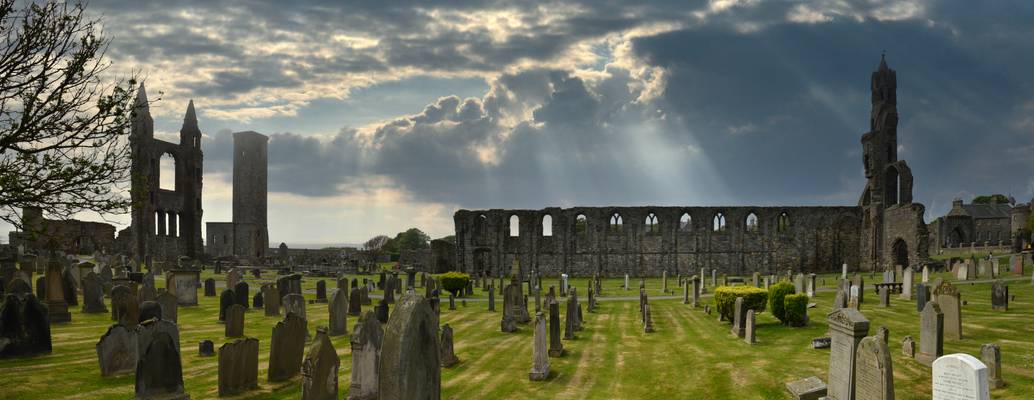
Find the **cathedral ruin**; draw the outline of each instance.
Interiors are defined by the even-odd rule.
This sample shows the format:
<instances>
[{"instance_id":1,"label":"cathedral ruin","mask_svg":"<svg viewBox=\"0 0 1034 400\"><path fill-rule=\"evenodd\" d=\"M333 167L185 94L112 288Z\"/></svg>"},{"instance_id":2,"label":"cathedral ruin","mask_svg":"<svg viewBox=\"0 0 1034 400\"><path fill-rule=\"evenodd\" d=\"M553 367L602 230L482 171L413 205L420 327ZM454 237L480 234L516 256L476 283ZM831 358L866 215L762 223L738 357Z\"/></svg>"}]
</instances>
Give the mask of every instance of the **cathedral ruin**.
<instances>
[{"instance_id":1,"label":"cathedral ruin","mask_svg":"<svg viewBox=\"0 0 1034 400\"><path fill-rule=\"evenodd\" d=\"M844 263L852 270L881 270L895 265L914 266L928 262L929 244L923 204L912 202L912 174L906 162L897 158L896 75L883 58L871 78L872 106L869 131L861 136L862 158L867 183L857 205L838 207L651 207L580 207L533 210L498 209L484 210L458 210L454 215L457 269L475 274L506 275L516 259L523 273L588 275L598 273L609 275L657 276L663 274L697 274L701 268L713 268L725 274L770 273L789 269L805 272L837 271Z\"/></svg>"},{"instance_id":2,"label":"cathedral ruin","mask_svg":"<svg viewBox=\"0 0 1034 400\"><path fill-rule=\"evenodd\" d=\"M206 226L208 255L215 257L234 257L256 261L263 260L268 249L267 204L267 179L268 137L252 131L234 133L233 168L233 184L232 222L208 222Z\"/></svg>"}]
</instances>

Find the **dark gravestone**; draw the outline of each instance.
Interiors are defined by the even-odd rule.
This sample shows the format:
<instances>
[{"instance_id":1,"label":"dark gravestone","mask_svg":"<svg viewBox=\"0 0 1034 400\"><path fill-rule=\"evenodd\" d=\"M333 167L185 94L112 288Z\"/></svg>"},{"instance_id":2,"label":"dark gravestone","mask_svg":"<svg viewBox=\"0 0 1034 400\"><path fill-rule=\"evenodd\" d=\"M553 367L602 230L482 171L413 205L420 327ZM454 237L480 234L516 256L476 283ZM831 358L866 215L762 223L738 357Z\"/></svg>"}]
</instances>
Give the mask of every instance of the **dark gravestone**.
<instances>
[{"instance_id":1,"label":"dark gravestone","mask_svg":"<svg viewBox=\"0 0 1034 400\"><path fill-rule=\"evenodd\" d=\"M488 300L488 311L493 312L495 311L495 292L494 285L489 285L488 292L489 295Z\"/></svg>"},{"instance_id":2,"label":"dark gravestone","mask_svg":"<svg viewBox=\"0 0 1034 400\"><path fill-rule=\"evenodd\" d=\"M147 347L158 333L163 333L168 335L172 338L177 351L180 351L179 336L179 330L177 325L171 321L151 319L140 323L135 329L137 337L138 349L138 354L143 354Z\"/></svg>"},{"instance_id":3,"label":"dark gravestone","mask_svg":"<svg viewBox=\"0 0 1034 400\"><path fill-rule=\"evenodd\" d=\"M46 299L46 285L45 276L39 276L36 280L36 295L38 299ZM11 282L20 281L25 282L20 279L16 278Z\"/></svg>"},{"instance_id":4,"label":"dark gravestone","mask_svg":"<svg viewBox=\"0 0 1034 400\"><path fill-rule=\"evenodd\" d=\"M349 389L348 399L377 399L379 381L378 374L379 356L383 338L383 328L372 311L367 311L356 324L350 339L351 352L352 356L351 383Z\"/></svg>"},{"instance_id":5,"label":"dark gravestone","mask_svg":"<svg viewBox=\"0 0 1034 400\"><path fill-rule=\"evenodd\" d=\"M250 308L249 307L250 294L249 293L249 285L245 282L241 281L236 284L234 288L235 303L240 305L246 309Z\"/></svg>"},{"instance_id":6,"label":"dark gravestone","mask_svg":"<svg viewBox=\"0 0 1034 400\"><path fill-rule=\"evenodd\" d=\"M178 323L178 299L176 295L168 292L162 292L157 297L157 303L161 306L162 312L162 318L174 322Z\"/></svg>"},{"instance_id":7,"label":"dark gravestone","mask_svg":"<svg viewBox=\"0 0 1034 400\"><path fill-rule=\"evenodd\" d=\"M153 285L145 284L138 289L138 299L140 302L155 301L157 297L157 291Z\"/></svg>"},{"instance_id":8,"label":"dark gravestone","mask_svg":"<svg viewBox=\"0 0 1034 400\"><path fill-rule=\"evenodd\" d=\"M361 301L362 305L373 305L372 300L370 296L369 295L371 289L367 287L363 287L359 291L361 295Z\"/></svg>"},{"instance_id":9,"label":"dark gravestone","mask_svg":"<svg viewBox=\"0 0 1034 400\"><path fill-rule=\"evenodd\" d=\"M441 384L440 355L437 334L437 317L422 296L409 294L401 298L385 329L379 369L379 400L423 399L432 400L440 399Z\"/></svg>"},{"instance_id":10,"label":"dark gravestone","mask_svg":"<svg viewBox=\"0 0 1034 400\"><path fill-rule=\"evenodd\" d=\"M384 285L384 294L383 299L390 304L395 303L395 297L394 293L395 293L393 285L393 281L389 279Z\"/></svg>"},{"instance_id":11,"label":"dark gravestone","mask_svg":"<svg viewBox=\"0 0 1034 400\"><path fill-rule=\"evenodd\" d=\"M134 373L139 356L138 349L137 336L135 332L120 324L116 324L111 326L96 345L96 350L100 368L101 376L105 377L117 375Z\"/></svg>"},{"instance_id":12,"label":"dark gravestone","mask_svg":"<svg viewBox=\"0 0 1034 400\"><path fill-rule=\"evenodd\" d=\"M548 352L550 357L561 357L564 353L564 349L561 340L561 329L559 305L555 298L547 297L547 304L549 315L549 348Z\"/></svg>"},{"instance_id":13,"label":"dark gravestone","mask_svg":"<svg viewBox=\"0 0 1034 400\"><path fill-rule=\"evenodd\" d=\"M136 296L132 293L132 289L124 285L117 285L112 289L111 296L111 306L112 320L122 324L131 329L135 327L139 321L139 303Z\"/></svg>"},{"instance_id":14,"label":"dark gravestone","mask_svg":"<svg viewBox=\"0 0 1034 400\"><path fill-rule=\"evenodd\" d=\"M24 287L17 292L7 291L4 302L0 306L0 358L30 356L50 353L52 349L50 328L47 309L41 304L31 292L31 287L27 292L23 290L29 285L25 281L16 278Z\"/></svg>"},{"instance_id":15,"label":"dark gravestone","mask_svg":"<svg viewBox=\"0 0 1034 400\"><path fill-rule=\"evenodd\" d=\"M157 332L145 349L136 366L135 392L138 399L190 399L184 392L180 354L171 336L164 332Z\"/></svg>"},{"instance_id":16,"label":"dark gravestone","mask_svg":"<svg viewBox=\"0 0 1034 400\"><path fill-rule=\"evenodd\" d=\"M301 294L291 293L284 297L282 301L285 313L293 313L304 319L307 319L305 299Z\"/></svg>"},{"instance_id":17,"label":"dark gravestone","mask_svg":"<svg viewBox=\"0 0 1034 400\"><path fill-rule=\"evenodd\" d=\"M338 372L340 365L340 360L325 330L321 328L317 330L312 344L302 363L302 400L338 400Z\"/></svg>"},{"instance_id":18,"label":"dark gravestone","mask_svg":"<svg viewBox=\"0 0 1034 400\"><path fill-rule=\"evenodd\" d=\"M231 306L236 303L235 295L233 291L229 289L225 289L220 293L219 314L219 321L225 321L226 315L226 310Z\"/></svg>"},{"instance_id":19,"label":"dark gravestone","mask_svg":"<svg viewBox=\"0 0 1034 400\"><path fill-rule=\"evenodd\" d=\"M214 344L211 340L203 340L199 342L199 356L204 357L209 357L215 355Z\"/></svg>"},{"instance_id":20,"label":"dark gravestone","mask_svg":"<svg viewBox=\"0 0 1034 400\"><path fill-rule=\"evenodd\" d=\"M353 289L357 289L358 287L358 280L357 278L353 278L351 281L351 288Z\"/></svg>"},{"instance_id":21,"label":"dark gravestone","mask_svg":"<svg viewBox=\"0 0 1034 400\"><path fill-rule=\"evenodd\" d=\"M213 278L209 278L204 281L204 297L212 297L216 296L216 283Z\"/></svg>"},{"instance_id":22,"label":"dark gravestone","mask_svg":"<svg viewBox=\"0 0 1034 400\"><path fill-rule=\"evenodd\" d=\"M337 289L332 292L329 303L328 308L329 319L328 324L328 333L332 336L339 336L347 334L347 330L348 300L345 293L342 289Z\"/></svg>"},{"instance_id":23,"label":"dark gravestone","mask_svg":"<svg viewBox=\"0 0 1034 400\"><path fill-rule=\"evenodd\" d=\"M47 307L48 315L48 320L51 324L55 323L71 321L71 315L68 311L68 304L63 282L61 264L53 260L48 263L46 273L46 288L45 292L46 296L43 300Z\"/></svg>"},{"instance_id":24,"label":"dark gravestone","mask_svg":"<svg viewBox=\"0 0 1034 400\"><path fill-rule=\"evenodd\" d=\"M160 305L155 301L145 301L140 304L140 308L138 318L138 322L146 321L152 319L162 320L162 310Z\"/></svg>"},{"instance_id":25,"label":"dark gravestone","mask_svg":"<svg viewBox=\"0 0 1034 400\"><path fill-rule=\"evenodd\" d=\"M382 324L387 324L389 317L389 306L388 302L383 298L374 309L376 317Z\"/></svg>"},{"instance_id":26,"label":"dark gravestone","mask_svg":"<svg viewBox=\"0 0 1034 400\"><path fill-rule=\"evenodd\" d=\"M252 302L252 306L256 308L259 308L264 306L264 298L262 293L260 289L253 297Z\"/></svg>"},{"instance_id":27,"label":"dark gravestone","mask_svg":"<svg viewBox=\"0 0 1034 400\"><path fill-rule=\"evenodd\" d=\"M324 280L319 280L316 284L316 303L326 303L328 300L326 290L326 284Z\"/></svg>"},{"instance_id":28,"label":"dark gravestone","mask_svg":"<svg viewBox=\"0 0 1034 400\"><path fill-rule=\"evenodd\" d=\"M238 304L234 304L227 308L225 318L225 336L231 338L244 336L244 327L245 309Z\"/></svg>"},{"instance_id":29,"label":"dark gravestone","mask_svg":"<svg viewBox=\"0 0 1034 400\"><path fill-rule=\"evenodd\" d=\"M460 362L454 351L453 335L453 331L449 324L445 324L441 329L440 349L441 353L440 357L441 361L441 366L446 368L451 367Z\"/></svg>"},{"instance_id":30,"label":"dark gravestone","mask_svg":"<svg viewBox=\"0 0 1034 400\"><path fill-rule=\"evenodd\" d=\"M279 292L272 284L262 285L261 291L263 292L263 307L265 312L265 316L280 316L280 303L281 297L279 297Z\"/></svg>"},{"instance_id":31,"label":"dark gravestone","mask_svg":"<svg viewBox=\"0 0 1034 400\"><path fill-rule=\"evenodd\" d=\"M68 306L78 306L77 293L78 286L77 281L70 268L65 268L61 275L62 287L65 301Z\"/></svg>"},{"instance_id":32,"label":"dark gravestone","mask_svg":"<svg viewBox=\"0 0 1034 400\"><path fill-rule=\"evenodd\" d=\"M278 322L273 329L270 344L270 353L268 365L268 382L274 382L284 381L293 377L300 372L305 343L306 329L306 320L294 313L287 313L284 319Z\"/></svg>"},{"instance_id":33,"label":"dark gravestone","mask_svg":"<svg viewBox=\"0 0 1034 400\"><path fill-rule=\"evenodd\" d=\"M83 313L107 313L107 308L104 302L104 291L100 281L96 274L90 271L83 279L83 283L82 287L84 300L82 310Z\"/></svg>"},{"instance_id":34,"label":"dark gravestone","mask_svg":"<svg viewBox=\"0 0 1034 400\"><path fill-rule=\"evenodd\" d=\"M219 348L218 357L218 396L227 396L241 393L258 388L258 363L259 341L255 338L242 338L226 343Z\"/></svg>"},{"instance_id":35,"label":"dark gravestone","mask_svg":"<svg viewBox=\"0 0 1034 400\"><path fill-rule=\"evenodd\" d=\"M992 294L991 298L992 308L994 310L1008 311L1009 295L1009 289L1007 284L1000 280L995 280L992 287Z\"/></svg>"},{"instance_id":36,"label":"dark gravestone","mask_svg":"<svg viewBox=\"0 0 1034 400\"><path fill-rule=\"evenodd\" d=\"M927 283L920 283L916 285L916 308L917 312L921 312L925 306L926 302L932 300L931 296L930 287Z\"/></svg>"},{"instance_id":37,"label":"dark gravestone","mask_svg":"<svg viewBox=\"0 0 1034 400\"><path fill-rule=\"evenodd\" d=\"M349 299L348 306L348 314L354 316L359 316L361 313L362 295L360 289L354 289L350 294Z\"/></svg>"}]
</instances>

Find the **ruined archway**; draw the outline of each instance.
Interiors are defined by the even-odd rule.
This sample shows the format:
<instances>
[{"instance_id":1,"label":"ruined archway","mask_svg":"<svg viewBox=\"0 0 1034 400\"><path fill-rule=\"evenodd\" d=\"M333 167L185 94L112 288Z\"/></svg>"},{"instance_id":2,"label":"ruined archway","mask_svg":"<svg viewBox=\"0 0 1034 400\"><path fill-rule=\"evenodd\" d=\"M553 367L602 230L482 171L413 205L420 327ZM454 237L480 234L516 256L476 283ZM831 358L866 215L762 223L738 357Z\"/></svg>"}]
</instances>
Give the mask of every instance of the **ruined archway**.
<instances>
[{"instance_id":1,"label":"ruined archway","mask_svg":"<svg viewBox=\"0 0 1034 400\"><path fill-rule=\"evenodd\" d=\"M910 265L909 260L908 245L904 240L899 238L894 242L892 246L892 250L893 260L895 265L901 265L902 267L906 267Z\"/></svg>"}]
</instances>

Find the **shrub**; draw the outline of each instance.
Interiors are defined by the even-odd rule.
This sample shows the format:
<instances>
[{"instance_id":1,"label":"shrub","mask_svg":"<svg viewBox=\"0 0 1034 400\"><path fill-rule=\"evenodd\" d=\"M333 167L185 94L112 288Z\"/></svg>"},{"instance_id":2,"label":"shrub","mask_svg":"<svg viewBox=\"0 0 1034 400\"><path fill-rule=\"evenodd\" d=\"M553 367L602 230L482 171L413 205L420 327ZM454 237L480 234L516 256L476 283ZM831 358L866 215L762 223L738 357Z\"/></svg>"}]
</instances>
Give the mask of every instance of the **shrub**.
<instances>
[{"instance_id":1,"label":"shrub","mask_svg":"<svg viewBox=\"0 0 1034 400\"><path fill-rule=\"evenodd\" d=\"M806 294L790 294L785 296L784 303L785 323L791 326L798 327L804 326L808 323L807 316L807 307L809 299Z\"/></svg>"},{"instance_id":2,"label":"shrub","mask_svg":"<svg viewBox=\"0 0 1034 400\"><path fill-rule=\"evenodd\" d=\"M733 320L734 309L736 298L743 297L744 306L744 310L753 309L756 313L765 311L768 298L768 293L763 289L750 286L722 286L715 289L714 296L714 301L717 311L727 320Z\"/></svg>"},{"instance_id":3,"label":"shrub","mask_svg":"<svg viewBox=\"0 0 1034 400\"><path fill-rule=\"evenodd\" d=\"M454 297L459 297L463 290L467 287L471 280L470 275L465 273L453 271L439 275L439 281L443 289L453 294Z\"/></svg>"},{"instance_id":4,"label":"shrub","mask_svg":"<svg viewBox=\"0 0 1034 400\"><path fill-rule=\"evenodd\" d=\"M795 293L795 286L786 281L781 281L769 287L769 306L773 315L784 324L788 323L784 314L784 297Z\"/></svg>"}]
</instances>

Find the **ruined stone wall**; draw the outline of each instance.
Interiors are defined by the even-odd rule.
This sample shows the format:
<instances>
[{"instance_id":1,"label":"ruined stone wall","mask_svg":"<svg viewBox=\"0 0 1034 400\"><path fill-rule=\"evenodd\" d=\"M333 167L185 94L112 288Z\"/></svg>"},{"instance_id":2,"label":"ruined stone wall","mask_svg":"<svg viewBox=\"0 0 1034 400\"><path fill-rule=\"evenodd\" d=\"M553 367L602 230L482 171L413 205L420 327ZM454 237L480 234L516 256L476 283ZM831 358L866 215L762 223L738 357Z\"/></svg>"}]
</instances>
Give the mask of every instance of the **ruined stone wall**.
<instances>
[{"instance_id":1,"label":"ruined stone wall","mask_svg":"<svg viewBox=\"0 0 1034 400\"><path fill-rule=\"evenodd\" d=\"M95 252L112 252L115 247L115 227L109 224L76 220L52 220L43 218L41 211L37 208L25 208L23 212L22 223L26 230L22 232L9 232L9 243L16 248L21 246L23 250L48 251L59 251L71 254L91 254Z\"/></svg>"},{"instance_id":2,"label":"ruined stone wall","mask_svg":"<svg viewBox=\"0 0 1034 400\"><path fill-rule=\"evenodd\" d=\"M237 255L258 258L264 257L268 246L267 209L267 158L268 136L249 131L234 133L233 198L233 220L236 238L235 251Z\"/></svg>"},{"instance_id":3,"label":"ruined stone wall","mask_svg":"<svg viewBox=\"0 0 1034 400\"><path fill-rule=\"evenodd\" d=\"M223 222L208 222L206 225L206 243L205 254L215 258L233 256L234 231L233 227L233 223Z\"/></svg>"},{"instance_id":4,"label":"ruined stone wall","mask_svg":"<svg viewBox=\"0 0 1034 400\"><path fill-rule=\"evenodd\" d=\"M578 276L601 272L608 276L656 276L667 270L670 275L699 273L700 268L714 268L726 274L748 274L755 271L774 272L790 269L807 272L839 271L840 264L859 265L861 207L580 207L568 209L550 208L539 210L459 210L454 216L458 270L475 274L508 274L514 258L518 260L524 275L532 269L551 276L562 272ZM747 219L752 213L757 219L756 229L748 228ZM725 220L724 229L715 230L716 216ZM647 225L647 219L653 215L656 225ZM517 222L517 232L511 232L511 221ZM688 224L682 224L683 215L688 215ZM584 216L585 223L578 223L579 216ZM612 223L619 216L622 224Z\"/></svg>"}]
</instances>

